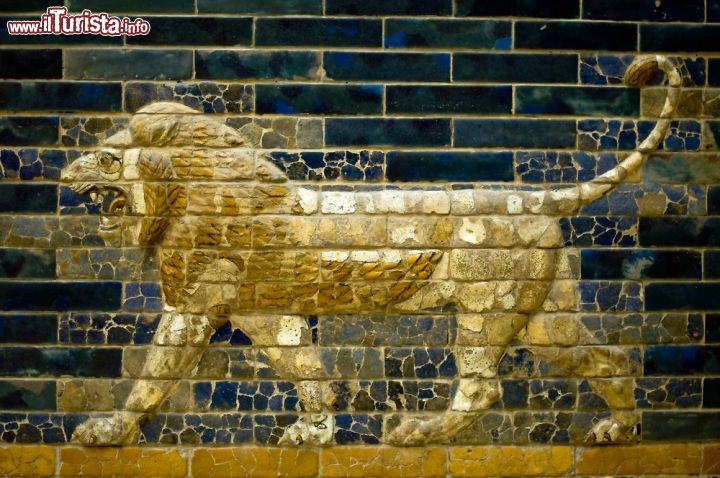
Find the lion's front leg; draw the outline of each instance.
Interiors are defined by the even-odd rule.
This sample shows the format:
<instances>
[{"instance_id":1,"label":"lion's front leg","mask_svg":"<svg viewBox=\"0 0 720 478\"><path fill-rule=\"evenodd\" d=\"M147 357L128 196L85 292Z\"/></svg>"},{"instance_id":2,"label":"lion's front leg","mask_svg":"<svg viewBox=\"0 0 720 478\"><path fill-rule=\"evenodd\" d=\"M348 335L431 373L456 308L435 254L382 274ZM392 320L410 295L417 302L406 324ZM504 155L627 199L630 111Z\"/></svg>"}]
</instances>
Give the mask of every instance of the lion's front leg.
<instances>
[{"instance_id":1,"label":"lion's front leg","mask_svg":"<svg viewBox=\"0 0 720 478\"><path fill-rule=\"evenodd\" d=\"M135 383L125 403L124 409L110 416L93 418L80 425L73 434L73 440L89 446L113 446L134 444L138 441L140 420L149 413L153 413L169 394L181 378L187 377L196 365L211 336L216 328L221 322L209 320L207 317L174 311L164 313L147 354L140 377Z\"/></svg>"}]
</instances>

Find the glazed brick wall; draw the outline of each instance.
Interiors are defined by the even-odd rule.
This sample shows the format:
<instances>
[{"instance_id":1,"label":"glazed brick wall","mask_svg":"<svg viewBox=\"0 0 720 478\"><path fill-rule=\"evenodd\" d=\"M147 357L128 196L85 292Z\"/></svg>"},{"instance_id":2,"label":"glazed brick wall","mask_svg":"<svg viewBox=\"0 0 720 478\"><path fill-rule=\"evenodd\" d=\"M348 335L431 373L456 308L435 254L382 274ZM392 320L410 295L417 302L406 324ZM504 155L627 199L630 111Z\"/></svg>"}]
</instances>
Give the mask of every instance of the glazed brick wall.
<instances>
[{"instance_id":1,"label":"glazed brick wall","mask_svg":"<svg viewBox=\"0 0 720 478\"><path fill-rule=\"evenodd\" d=\"M720 152L720 0L296 0L64 0L72 12L85 8L146 18L153 27L148 37L9 36L5 21L36 17L55 1L27 0L0 3L0 441L0 473L6 463L37 463L26 474L78 473L72 448L22 447L27 444L63 445L89 411L107 411L121 403L128 390L137 351L150 342L162 308L157 264L137 250L104 243L97 234L98 207L57 182L63 167L126 126L132 113L153 101L177 101L216 116L235 128L253 121L267 129L261 145L291 179L348 187L375 183L492 181L518 185L587 181L613 167L651 131L664 99L664 80L658 77L643 91L622 86L623 73L636 55L659 53L676 59L684 77L683 103L661 150L647 159L639 175L562 224L570 260L571 297L554 312L567 333L563 340L512 345L502 361L503 399L449 448L428 448L443 464L438 470L419 467L424 474L491 476L466 461L501 462L527 453L558 465L536 470L534 474L702 474L720 470L720 348ZM218 331L197 375L182 382L174 397L142 429L147 445L188 445L196 450L143 449L177 465L178 474L202 473L209 458L243 460L227 449L203 450L206 445L240 444L282 469L281 450L260 448L277 441L278 431L297 419L295 385L275 375L241 332L228 326ZM447 409L456 364L449 345L454 323L448 316L388 317L382 327L366 317L308 317L313 346L323 348L328 366L340 364L336 390L361 390L338 404L336 444L376 444L382 437L382 415L395 407L393 389L402 388L405 412ZM582 447L585 432L613 406L591 392L586 376L545 363L544 355L611 349L623 354L625 367L608 375L631 385L632 397L622 405L640 416L640 444L599 450ZM370 468L374 460L401 467L398 456L379 458L360 447L340 450L286 451L308 467L289 468L293 474L332 473L329 465L358 459ZM659 464L646 463L623 469L631 456L656 456ZM119 453L86 458L110 463L130 459ZM374 340L351 333L357 327L376 331ZM504 470L521 477L528 469ZM681 457L663 465L663 455Z\"/></svg>"}]
</instances>

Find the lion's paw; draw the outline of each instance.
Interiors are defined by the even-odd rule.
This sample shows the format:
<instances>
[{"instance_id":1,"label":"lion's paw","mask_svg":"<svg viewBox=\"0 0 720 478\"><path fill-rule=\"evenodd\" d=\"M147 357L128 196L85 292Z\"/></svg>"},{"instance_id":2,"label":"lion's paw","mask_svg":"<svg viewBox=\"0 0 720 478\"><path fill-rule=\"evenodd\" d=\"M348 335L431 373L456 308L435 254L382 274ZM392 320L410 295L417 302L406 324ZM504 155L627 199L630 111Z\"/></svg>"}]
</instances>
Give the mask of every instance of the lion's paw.
<instances>
[{"instance_id":1,"label":"lion's paw","mask_svg":"<svg viewBox=\"0 0 720 478\"><path fill-rule=\"evenodd\" d=\"M476 419L477 415L472 413L461 413L449 412L433 417L424 417L420 416L412 417L399 417L402 422L386 435L385 441L389 444L396 446L421 446L434 443L445 443L460 431L470 425Z\"/></svg>"},{"instance_id":2,"label":"lion's paw","mask_svg":"<svg viewBox=\"0 0 720 478\"><path fill-rule=\"evenodd\" d=\"M632 442L637 436L637 427L635 426L624 424L613 418L607 418L596 423L588 433L585 438L585 443L589 445L597 445L612 444L622 442Z\"/></svg>"},{"instance_id":3,"label":"lion's paw","mask_svg":"<svg viewBox=\"0 0 720 478\"><path fill-rule=\"evenodd\" d=\"M137 416L129 414L117 414L110 417L103 417L91 418L77 427L72 437L72 441L80 443L87 446L116 446L137 444L139 437L139 428Z\"/></svg>"}]
</instances>

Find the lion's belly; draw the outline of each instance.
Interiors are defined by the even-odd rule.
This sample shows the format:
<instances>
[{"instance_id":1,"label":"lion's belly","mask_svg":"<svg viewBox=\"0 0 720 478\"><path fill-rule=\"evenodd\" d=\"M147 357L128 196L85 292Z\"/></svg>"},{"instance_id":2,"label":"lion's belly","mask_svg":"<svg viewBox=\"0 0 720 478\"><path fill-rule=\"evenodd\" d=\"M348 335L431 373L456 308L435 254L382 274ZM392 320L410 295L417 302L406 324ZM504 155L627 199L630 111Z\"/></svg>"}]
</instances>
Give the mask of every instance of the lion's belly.
<instances>
[{"instance_id":1,"label":"lion's belly","mask_svg":"<svg viewBox=\"0 0 720 478\"><path fill-rule=\"evenodd\" d=\"M407 228L411 218L403 218L406 229L388 227L394 218L374 217L385 222L382 237L367 223L363 234L335 235L326 232L353 229L354 217L285 217L259 216L254 218L198 217L177 224L170 232L160 253L165 297L169 305L202 311L211 309L229 313L261 312L290 313L377 312L393 310L414 311L412 303L424 295L441 295L427 300L456 304L461 311L481 312L488 311L532 312L542 304L554 277L559 232L551 229L558 226L554 220L541 216L522 218L486 218L418 217L414 233Z\"/></svg>"}]
</instances>

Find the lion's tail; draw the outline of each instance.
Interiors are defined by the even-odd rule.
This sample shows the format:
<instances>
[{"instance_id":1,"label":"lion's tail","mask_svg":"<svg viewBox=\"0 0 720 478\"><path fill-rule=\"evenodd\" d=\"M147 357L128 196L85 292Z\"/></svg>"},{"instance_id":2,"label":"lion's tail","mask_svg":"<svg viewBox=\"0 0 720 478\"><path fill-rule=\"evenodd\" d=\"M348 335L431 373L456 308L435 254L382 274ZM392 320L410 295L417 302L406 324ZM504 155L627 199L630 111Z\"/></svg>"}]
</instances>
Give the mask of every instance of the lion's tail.
<instances>
[{"instance_id":1,"label":"lion's tail","mask_svg":"<svg viewBox=\"0 0 720 478\"><path fill-rule=\"evenodd\" d=\"M657 123L651 133L640 145L636 151L611 170L586 183L580 184L580 206L584 205L597 200L631 175L639 170L645 157L658 149L668 130L679 101L682 81L679 71L665 56L639 56L629 67L625 76L625 83L630 86L641 87L652 77L658 69L662 70L668 78L668 90L664 107Z\"/></svg>"}]
</instances>

